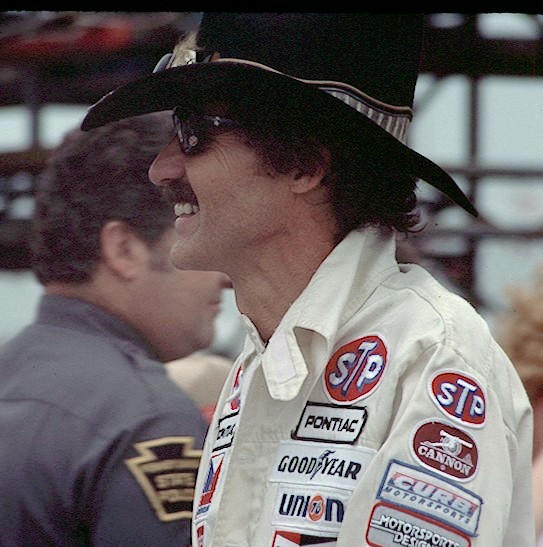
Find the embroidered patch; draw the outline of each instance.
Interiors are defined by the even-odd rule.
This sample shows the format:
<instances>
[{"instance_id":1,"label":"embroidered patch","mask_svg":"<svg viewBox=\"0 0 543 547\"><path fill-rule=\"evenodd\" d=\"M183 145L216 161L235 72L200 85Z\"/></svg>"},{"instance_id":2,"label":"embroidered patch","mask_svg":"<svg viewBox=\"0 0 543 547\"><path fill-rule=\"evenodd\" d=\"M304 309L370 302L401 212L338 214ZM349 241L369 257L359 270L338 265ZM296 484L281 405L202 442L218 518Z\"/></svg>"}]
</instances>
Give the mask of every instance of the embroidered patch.
<instances>
[{"instance_id":1,"label":"embroidered patch","mask_svg":"<svg viewBox=\"0 0 543 547\"><path fill-rule=\"evenodd\" d=\"M323 377L325 391L330 400L339 404L348 404L356 402L370 395L378 386L383 376L388 360L388 350L382 339L376 335L369 335L353 341L339 348L327 363Z\"/></svg>"},{"instance_id":2,"label":"embroidered patch","mask_svg":"<svg viewBox=\"0 0 543 547\"><path fill-rule=\"evenodd\" d=\"M302 485L327 486L346 489L352 491L356 486L373 458L376 451L362 447L354 447L342 445L333 445L326 443L310 443L303 441L285 441L280 443L276 454L273 468L269 478L270 482L292 483Z\"/></svg>"},{"instance_id":3,"label":"embroidered patch","mask_svg":"<svg viewBox=\"0 0 543 547\"><path fill-rule=\"evenodd\" d=\"M310 547L317 544L320 547L336 547L337 543L335 537L331 538L315 536L311 536L294 532L279 530L277 530L274 535L272 547L300 547L298 546Z\"/></svg>"},{"instance_id":4,"label":"embroidered patch","mask_svg":"<svg viewBox=\"0 0 543 547\"><path fill-rule=\"evenodd\" d=\"M399 545L424 547L428 546L455 547L470 547L471 541L467 536L447 526L419 514L386 504L378 503L373 508L368 528L366 532L366 539L369 545L383 547Z\"/></svg>"},{"instance_id":5,"label":"embroidered patch","mask_svg":"<svg viewBox=\"0 0 543 547\"><path fill-rule=\"evenodd\" d=\"M476 535L481 509L483 502L479 496L459 485L454 484L432 472L391 459L376 496L382 501L391 503L395 506L401 506L418 514L424 514L440 522L460 530L471 536Z\"/></svg>"},{"instance_id":6,"label":"embroidered patch","mask_svg":"<svg viewBox=\"0 0 543 547\"><path fill-rule=\"evenodd\" d=\"M468 433L448 423L436 419L418 424L412 435L410 447L412 453L416 460L424 466L441 474L459 481L468 481L473 479L478 468L478 449L475 439Z\"/></svg>"},{"instance_id":7,"label":"embroidered patch","mask_svg":"<svg viewBox=\"0 0 543 547\"><path fill-rule=\"evenodd\" d=\"M274 509L272 524L278 528L287 528L302 533L310 532L322 536L336 536L339 532L346 508L352 494L344 490L325 488L314 488L307 486L285 486L280 484Z\"/></svg>"},{"instance_id":8,"label":"embroidered patch","mask_svg":"<svg viewBox=\"0 0 543 547\"><path fill-rule=\"evenodd\" d=\"M210 459L202 492L195 514L194 519L195 520L199 519L206 515L209 510L210 505L213 499L221 473L225 453L213 454Z\"/></svg>"},{"instance_id":9,"label":"embroidered patch","mask_svg":"<svg viewBox=\"0 0 543 547\"><path fill-rule=\"evenodd\" d=\"M447 416L458 422L470 427L479 428L484 426L486 415L486 404L484 392L475 378L465 373L453 370L438 372L431 377L428 383L428 390L431 398L440 410Z\"/></svg>"},{"instance_id":10,"label":"embroidered patch","mask_svg":"<svg viewBox=\"0 0 543 547\"><path fill-rule=\"evenodd\" d=\"M196 527L196 534L197 546L195 547L204 547L205 543L205 521L204 521Z\"/></svg>"},{"instance_id":11,"label":"embroidered patch","mask_svg":"<svg viewBox=\"0 0 543 547\"><path fill-rule=\"evenodd\" d=\"M236 424L237 424L239 413L239 411L232 414L222 417L218 422L216 435L212 450L214 452L218 451L231 446L234 437Z\"/></svg>"},{"instance_id":12,"label":"embroidered patch","mask_svg":"<svg viewBox=\"0 0 543 547\"><path fill-rule=\"evenodd\" d=\"M194 437L164 437L159 439L136 443L133 446L140 455L132 458L126 459L125 463L140 485L156 513L159 520L168 521L191 518L196 476L202 452L198 449L194 449Z\"/></svg>"},{"instance_id":13,"label":"embroidered patch","mask_svg":"<svg viewBox=\"0 0 543 547\"><path fill-rule=\"evenodd\" d=\"M328 404L307 402L299 422L292 434L292 438L301 440L320 441L349 444L353 444L358 438L367 420L367 411L366 407L343 406Z\"/></svg>"},{"instance_id":14,"label":"embroidered patch","mask_svg":"<svg viewBox=\"0 0 543 547\"><path fill-rule=\"evenodd\" d=\"M243 374L243 370L241 364L239 364L237 369L235 373L234 379L230 394L232 396L235 392L240 390L240 386L241 380ZM238 393L238 396L233 398L229 403L230 409L233 412L238 411L240 407L240 398Z\"/></svg>"}]
</instances>

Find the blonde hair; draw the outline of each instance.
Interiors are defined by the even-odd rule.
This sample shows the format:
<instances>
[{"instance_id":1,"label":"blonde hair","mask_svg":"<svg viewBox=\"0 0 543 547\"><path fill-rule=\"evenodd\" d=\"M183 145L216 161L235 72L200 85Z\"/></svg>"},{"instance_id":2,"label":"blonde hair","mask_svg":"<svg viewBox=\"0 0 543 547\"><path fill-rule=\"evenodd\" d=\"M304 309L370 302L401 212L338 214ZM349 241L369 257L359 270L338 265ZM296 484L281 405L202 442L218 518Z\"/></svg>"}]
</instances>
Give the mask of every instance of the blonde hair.
<instances>
[{"instance_id":1,"label":"blonde hair","mask_svg":"<svg viewBox=\"0 0 543 547\"><path fill-rule=\"evenodd\" d=\"M505 295L509 302L509 310L500 316L497 325L497 339L514 364L524 384L532 405L543 398L543 262L535 270L532 285L511 287L506 290Z\"/></svg>"},{"instance_id":2,"label":"blonde hair","mask_svg":"<svg viewBox=\"0 0 543 547\"><path fill-rule=\"evenodd\" d=\"M195 61L195 54L198 49L197 46L197 31L193 31L181 37L175 46L172 53L172 57L167 67L174 67L189 64Z\"/></svg>"}]
</instances>

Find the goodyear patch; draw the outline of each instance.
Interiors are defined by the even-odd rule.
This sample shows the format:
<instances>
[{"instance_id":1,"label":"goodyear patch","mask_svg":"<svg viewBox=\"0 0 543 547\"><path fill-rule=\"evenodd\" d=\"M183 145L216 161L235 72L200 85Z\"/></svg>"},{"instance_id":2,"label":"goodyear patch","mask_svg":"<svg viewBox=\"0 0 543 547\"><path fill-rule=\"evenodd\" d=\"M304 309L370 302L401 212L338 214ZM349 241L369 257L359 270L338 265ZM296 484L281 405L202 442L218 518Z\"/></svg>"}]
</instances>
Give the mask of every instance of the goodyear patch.
<instances>
[{"instance_id":1,"label":"goodyear patch","mask_svg":"<svg viewBox=\"0 0 543 547\"><path fill-rule=\"evenodd\" d=\"M337 543L335 537L333 538L314 536L281 530L277 530L274 535L272 547L301 547L299 546L310 547L317 544L320 547L336 547Z\"/></svg>"},{"instance_id":2,"label":"goodyear patch","mask_svg":"<svg viewBox=\"0 0 543 547\"><path fill-rule=\"evenodd\" d=\"M385 547L392 546L429 547L439 546L444 547L471 547L471 540L464 534L447 526L419 514L386 504L378 503L373 508L366 534L366 539L369 545Z\"/></svg>"},{"instance_id":3,"label":"goodyear patch","mask_svg":"<svg viewBox=\"0 0 543 547\"><path fill-rule=\"evenodd\" d=\"M294 439L314 441L322 441L336 443L354 444L360 435L366 422L368 414L366 407L345 406L308 402L292 435Z\"/></svg>"},{"instance_id":4,"label":"goodyear patch","mask_svg":"<svg viewBox=\"0 0 543 547\"><path fill-rule=\"evenodd\" d=\"M368 335L350 342L340 347L332 356L326 366L323 378L325 392L331 401L340 404L351 404L366 398L375 391L382 379L388 363L388 349L382 338L377 335Z\"/></svg>"},{"instance_id":5,"label":"goodyear patch","mask_svg":"<svg viewBox=\"0 0 543 547\"><path fill-rule=\"evenodd\" d=\"M477 443L469 433L449 423L439 420L430 420L417 424L411 438L410 448L415 460L425 467L445 476L464 482L473 479L478 469L479 456Z\"/></svg>"},{"instance_id":6,"label":"goodyear patch","mask_svg":"<svg viewBox=\"0 0 543 547\"><path fill-rule=\"evenodd\" d=\"M355 447L342 445L336 446L325 443L310 443L302 441L285 441L280 443L275 458L274 464L269 478L270 482L277 482L335 487L353 491L373 458L376 451L362 447Z\"/></svg>"},{"instance_id":7,"label":"goodyear patch","mask_svg":"<svg viewBox=\"0 0 543 547\"><path fill-rule=\"evenodd\" d=\"M352 492L338 489L309 487L304 485L290 486L279 484L273 515L272 524L277 528L287 528L302 533L310 533L321 536L337 536L339 532L349 500Z\"/></svg>"},{"instance_id":8,"label":"goodyear patch","mask_svg":"<svg viewBox=\"0 0 543 547\"><path fill-rule=\"evenodd\" d=\"M437 372L428 380L428 391L432 400L441 412L455 421L469 427L479 428L484 426L486 415L486 398L483 390L475 378L463 372L451 370Z\"/></svg>"},{"instance_id":9,"label":"goodyear patch","mask_svg":"<svg viewBox=\"0 0 543 547\"><path fill-rule=\"evenodd\" d=\"M172 436L136 443L132 446L141 455L125 460L125 463L138 482L156 513L159 520L168 521L192 518L192 504L197 473L202 451L194 448L194 438Z\"/></svg>"},{"instance_id":10,"label":"goodyear patch","mask_svg":"<svg viewBox=\"0 0 543 547\"><path fill-rule=\"evenodd\" d=\"M395 460L391 460L383 477L377 496L382 501L393 505L402 507L418 514L423 514L441 523L457 529L471 536L476 536L483 501L480 497L462 486L453 483L430 471Z\"/></svg>"}]
</instances>

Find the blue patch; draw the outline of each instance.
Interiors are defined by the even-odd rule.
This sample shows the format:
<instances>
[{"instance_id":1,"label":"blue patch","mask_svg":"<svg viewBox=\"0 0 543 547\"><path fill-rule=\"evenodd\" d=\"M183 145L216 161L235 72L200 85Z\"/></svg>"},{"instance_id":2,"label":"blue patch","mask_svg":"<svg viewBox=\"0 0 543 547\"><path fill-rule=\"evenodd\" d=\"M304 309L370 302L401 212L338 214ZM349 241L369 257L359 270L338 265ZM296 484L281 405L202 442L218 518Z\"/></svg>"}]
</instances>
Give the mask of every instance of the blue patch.
<instances>
[{"instance_id":1,"label":"blue patch","mask_svg":"<svg viewBox=\"0 0 543 547\"><path fill-rule=\"evenodd\" d=\"M392 505L401 506L415 513L423 514L452 527L462 531L471 536L476 536L483 501L481 497L463 487L452 482L430 471L395 460L391 460L384 475L377 494L377 498Z\"/></svg>"}]
</instances>

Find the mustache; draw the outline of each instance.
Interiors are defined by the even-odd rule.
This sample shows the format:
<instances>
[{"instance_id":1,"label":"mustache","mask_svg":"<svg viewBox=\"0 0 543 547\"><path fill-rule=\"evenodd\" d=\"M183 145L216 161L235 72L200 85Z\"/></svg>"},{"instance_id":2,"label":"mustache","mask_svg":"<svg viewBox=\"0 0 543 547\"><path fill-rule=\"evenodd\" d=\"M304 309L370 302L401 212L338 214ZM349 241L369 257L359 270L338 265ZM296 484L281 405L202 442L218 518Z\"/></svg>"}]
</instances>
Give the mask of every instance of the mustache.
<instances>
[{"instance_id":1,"label":"mustache","mask_svg":"<svg viewBox=\"0 0 543 547\"><path fill-rule=\"evenodd\" d=\"M169 185L161 187L162 194L164 198L174 204L180 202L197 203L197 199L190 184L186 181L182 179L174 179L167 184Z\"/></svg>"}]
</instances>

